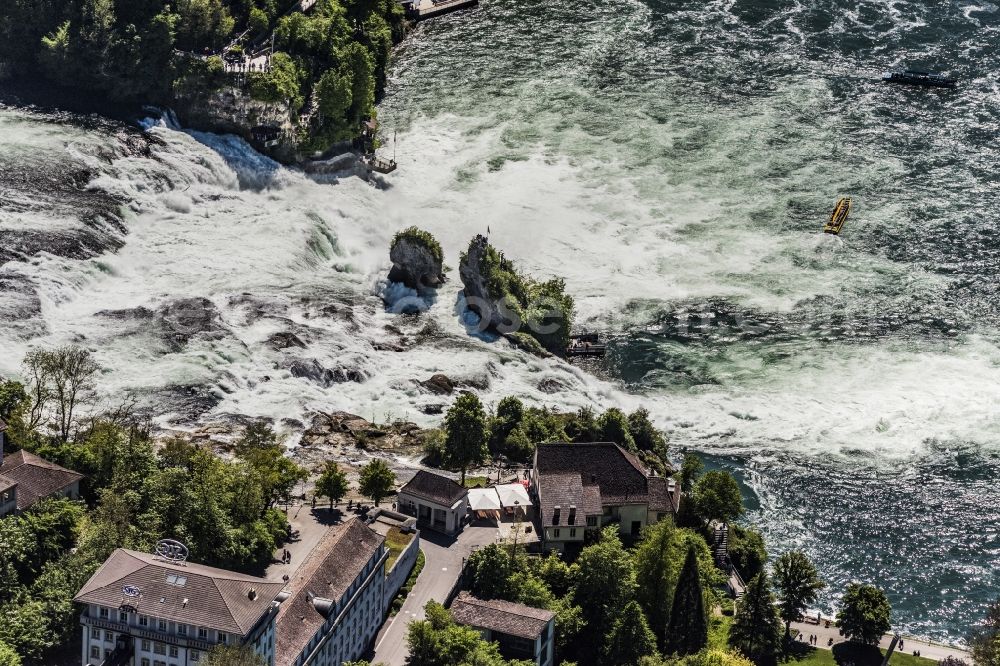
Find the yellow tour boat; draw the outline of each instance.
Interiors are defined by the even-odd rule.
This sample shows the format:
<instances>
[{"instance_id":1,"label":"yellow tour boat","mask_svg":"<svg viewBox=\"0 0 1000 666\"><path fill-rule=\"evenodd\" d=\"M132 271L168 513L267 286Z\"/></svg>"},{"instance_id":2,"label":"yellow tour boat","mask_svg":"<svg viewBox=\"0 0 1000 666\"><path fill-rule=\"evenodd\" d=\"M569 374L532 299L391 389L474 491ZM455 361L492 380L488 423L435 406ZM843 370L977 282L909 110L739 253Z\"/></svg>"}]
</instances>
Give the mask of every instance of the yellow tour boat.
<instances>
[{"instance_id":1,"label":"yellow tour boat","mask_svg":"<svg viewBox=\"0 0 1000 666\"><path fill-rule=\"evenodd\" d=\"M849 196L839 199L832 214L829 222L825 224L823 229L824 233L832 234L836 235L840 233L850 213L852 205L852 200Z\"/></svg>"}]
</instances>

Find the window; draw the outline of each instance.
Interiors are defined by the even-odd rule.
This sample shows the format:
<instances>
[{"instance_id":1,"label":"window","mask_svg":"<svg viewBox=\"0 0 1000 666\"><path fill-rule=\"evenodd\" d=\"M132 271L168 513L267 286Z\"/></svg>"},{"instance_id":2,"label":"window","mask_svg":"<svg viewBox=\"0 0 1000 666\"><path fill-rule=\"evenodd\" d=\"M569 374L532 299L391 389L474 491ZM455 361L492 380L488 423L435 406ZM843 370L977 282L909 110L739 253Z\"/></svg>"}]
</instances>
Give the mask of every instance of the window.
<instances>
[{"instance_id":1,"label":"window","mask_svg":"<svg viewBox=\"0 0 1000 666\"><path fill-rule=\"evenodd\" d=\"M178 656L178 648L175 646L170 646L169 649L169 656L173 658L177 658Z\"/></svg>"},{"instance_id":2,"label":"window","mask_svg":"<svg viewBox=\"0 0 1000 666\"><path fill-rule=\"evenodd\" d=\"M587 526L590 527L596 527L597 525L597 516L587 516L586 521Z\"/></svg>"},{"instance_id":3,"label":"window","mask_svg":"<svg viewBox=\"0 0 1000 666\"><path fill-rule=\"evenodd\" d=\"M199 661L200 659L200 654L197 650L194 650L190 651L190 661L195 662Z\"/></svg>"},{"instance_id":4,"label":"window","mask_svg":"<svg viewBox=\"0 0 1000 666\"><path fill-rule=\"evenodd\" d=\"M552 532L553 532L553 538L559 538L560 536L560 529L558 528L554 528Z\"/></svg>"},{"instance_id":5,"label":"window","mask_svg":"<svg viewBox=\"0 0 1000 666\"><path fill-rule=\"evenodd\" d=\"M109 631L105 631L104 641L109 642L113 642L114 640L114 636L113 632Z\"/></svg>"},{"instance_id":6,"label":"window","mask_svg":"<svg viewBox=\"0 0 1000 666\"><path fill-rule=\"evenodd\" d=\"M186 576L175 574L168 574L166 577L167 584L180 587L184 587L186 584Z\"/></svg>"},{"instance_id":7,"label":"window","mask_svg":"<svg viewBox=\"0 0 1000 666\"><path fill-rule=\"evenodd\" d=\"M138 625L141 627L147 627L149 623L149 619L147 616L143 615L139 615L138 618Z\"/></svg>"},{"instance_id":8,"label":"window","mask_svg":"<svg viewBox=\"0 0 1000 666\"><path fill-rule=\"evenodd\" d=\"M223 644L227 644L228 642L228 635L224 632L219 632L218 637L218 642Z\"/></svg>"},{"instance_id":9,"label":"window","mask_svg":"<svg viewBox=\"0 0 1000 666\"><path fill-rule=\"evenodd\" d=\"M157 642L153 644L153 653L162 655L166 654L166 646L162 643Z\"/></svg>"},{"instance_id":10,"label":"window","mask_svg":"<svg viewBox=\"0 0 1000 666\"><path fill-rule=\"evenodd\" d=\"M157 621L157 627L159 631L163 632L167 632L168 630L168 625L167 621L161 619Z\"/></svg>"},{"instance_id":11,"label":"window","mask_svg":"<svg viewBox=\"0 0 1000 666\"><path fill-rule=\"evenodd\" d=\"M150 641L148 640L142 640L141 647L142 651L146 651L146 652L150 651L151 647Z\"/></svg>"},{"instance_id":12,"label":"window","mask_svg":"<svg viewBox=\"0 0 1000 666\"><path fill-rule=\"evenodd\" d=\"M188 630L188 625L184 624L177 624L177 633L181 636L187 636Z\"/></svg>"},{"instance_id":13,"label":"window","mask_svg":"<svg viewBox=\"0 0 1000 666\"><path fill-rule=\"evenodd\" d=\"M105 619L109 618L109 609L104 607L100 607L99 610L99 617Z\"/></svg>"},{"instance_id":14,"label":"window","mask_svg":"<svg viewBox=\"0 0 1000 666\"><path fill-rule=\"evenodd\" d=\"M119 621L122 623L127 624L128 622L128 613L120 610L119 615Z\"/></svg>"},{"instance_id":15,"label":"window","mask_svg":"<svg viewBox=\"0 0 1000 666\"><path fill-rule=\"evenodd\" d=\"M208 636L208 630L203 627L198 627L197 632L198 638L203 640L207 640Z\"/></svg>"},{"instance_id":16,"label":"window","mask_svg":"<svg viewBox=\"0 0 1000 666\"><path fill-rule=\"evenodd\" d=\"M91 637L94 639L100 639L101 635L101 630L95 627L91 629Z\"/></svg>"},{"instance_id":17,"label":"window","mask_svg":"<svg viewBox=\"0 0 1000 666\"><path fill-rule=\"evenodd\" d=\"M150 660L147 658L142 658L140 662L140 666L150 666Z\"/></svg>"},{"instance_id":18,"label":"window","mask_svg":"<svg viewBox=\"0 0 1000 666\"><path fill-rule=\"evenodd\" d=\"M569 532L570 539L571 538L575 538L577 530L575 528L571 528Z\"/></svg>"},{"instance_id":19,"label":"window","mask_svg":"<svg viewBox=\"0 0 1000 666\"><path fill-rule=\"evenodd\" d=\"M90 654L91 658L98 659L100 658L100 648L97 646L91 646L90 650Z\"/></svg>"}]
</instances>

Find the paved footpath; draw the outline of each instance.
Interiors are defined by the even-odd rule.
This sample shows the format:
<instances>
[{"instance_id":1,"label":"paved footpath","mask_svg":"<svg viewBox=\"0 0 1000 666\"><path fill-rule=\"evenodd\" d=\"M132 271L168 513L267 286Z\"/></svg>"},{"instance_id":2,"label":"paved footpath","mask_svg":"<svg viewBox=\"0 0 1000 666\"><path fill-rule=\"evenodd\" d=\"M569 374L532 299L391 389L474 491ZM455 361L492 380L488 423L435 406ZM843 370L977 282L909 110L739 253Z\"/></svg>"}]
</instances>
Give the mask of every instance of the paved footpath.
<instances>
[{"instance_id":1,"label":"paved footpath","mask_svg":"<svg viewBox=\"0 0 1000 666\"><path fill-rule=\"evenodd\" d=\"M919 649L921 657L938 661L950 656L962 659L972 664L971 654L964 650L946 645L917 640L902 636L903 644L902 649L897 645L896 651L911 655ZM818 626L812 623L794 622L790 626L806 638L810 635L816 635L818 638L816 647L831 650L830 639L833 638L833 646L846 640L839 634L839 630L831 621L829 629L823 624ZM892 635L886 634L880 642L880 648L887 649L892 639Z\"/></svg>"},{"instance_id":2,"label":"paved footpath","mask_svg":"<svg viewBox=\"0 0 1000 666\"><path fill-rule=\"evenodd\" d=\"M399 613L387 621L376 638L375 651L370 663L390 666L404 666L408 651L405 641L409 622L424 619L424 606L431 599L443 603L458 580L464 561L475 548L493 543L497 536L497 527L467 526L456 540L447 539L428 530L422 530L420 534L420 547L425 557L425 564L413 588L407 597Z\"/></svg>"}]
</instances>

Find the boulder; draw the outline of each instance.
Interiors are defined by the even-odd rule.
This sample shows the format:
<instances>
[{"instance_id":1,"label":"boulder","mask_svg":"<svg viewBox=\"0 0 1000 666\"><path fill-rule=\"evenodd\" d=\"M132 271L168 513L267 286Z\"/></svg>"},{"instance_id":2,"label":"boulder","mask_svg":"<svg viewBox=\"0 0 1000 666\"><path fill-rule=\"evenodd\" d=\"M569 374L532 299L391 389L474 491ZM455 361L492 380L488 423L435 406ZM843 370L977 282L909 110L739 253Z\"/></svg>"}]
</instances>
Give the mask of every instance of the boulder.
<instances>
[{"instance_id":1,"label":"boulder","mask_svg":"<svg viewBox=\"0 0 1000 666\"><path fill-rule=\"evenodd\" d=\"M445 281L440 246L426 233L427 241L416 229L403 231L394 238L390 253L390 258L393 264L388 279L393 282L403 283L408 287L419 291L440 286Z\"/></svg>"},{"instance_id":2,"label":"boulder","mask_svg":"<svg viewBox=\"0 0 1000 666\"><path fill-rule=\"evenodd\" d=\"M291 363L289 369L292 376L299 378L306 378L327 387L338 383L351 382L362 383L366 378L360 370L352 368L325 368L314 359L310 360L297 359Z\"/></svg>"},{"instance_id":3,"label":"boulder","mask_svg":"<svg viewBox=\"0 0 1000 666\"><path fill-rule=\"evenodd\" d=\"M443 374L436 374L427 380L419 382L422 386L434 394L443 395L451 394L455 390L455 385L450 378Z\"/></svg>"}]
</instances>

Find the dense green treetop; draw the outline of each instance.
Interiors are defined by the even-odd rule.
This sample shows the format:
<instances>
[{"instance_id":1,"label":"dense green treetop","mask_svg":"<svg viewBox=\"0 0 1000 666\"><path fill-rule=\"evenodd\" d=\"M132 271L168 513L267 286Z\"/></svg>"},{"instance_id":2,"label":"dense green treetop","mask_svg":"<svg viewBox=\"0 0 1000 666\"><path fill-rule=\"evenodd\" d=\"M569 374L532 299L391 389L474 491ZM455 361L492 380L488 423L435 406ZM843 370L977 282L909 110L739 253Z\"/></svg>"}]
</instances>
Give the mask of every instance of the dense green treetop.
<instances>
[{"instance_id":1,"label":"dense green treetop","mask_svg":"<svg viewBox=\"0 0 1000 666\"><path fill-rule=\"evenodd\" d=\"M334 504L338 503L346 494L349 488L348 480L346 474L340 470L338 464L333 461L327 461L320 476L315 483L315 494L319 497L328 497L330 504L331 510Z\"/></svg>"},{"instance_id":2,"label":"dense green treetop","mask_svg":"<svg viewBox=\"0 0 1000 666\"><path fill-rule=\"evenodd\" d=\"M484 463L488 456L488 425L485 411L478 397L470 393L463 393L455 401L446 414L444 426L446 435L445 444L445 456L448 464L461 470L461 481L464 486L466 472L469 467Z\"/></svg>"},{"instance_id":3,"label":"dense green treetop","mask_svg":"<svg viewBox=\"0 0 1000 666\"><path fill-rule=\"evenodd\" d=\"M742 496L738 484L731 474L726 472L713 470L706 473L695 482L692 495L696 511L704 521L719 520L723 522L729 522L739 517L743 512Z\"/></svg>"},{"instance_id":4,"label":"dense green treetop","mask_svg":"<svg viewBox=\"0 0 1000 666\"><path fill-rule=\"evenodd\" d=\"M369 498L378 506L381 501L392 493L396 482L396 475L382 458L375 458L361 469L359 480L359 489L361 494Z\"/></svg>"},{"instance_id":5,"label":"dense green treetop","mask_svg":"<svg viewBox=\"0 0 1000 666\"><path fill-rule=\"evenodd\" d=\"M774 563L773 582L778 594L780 615L786 626L786 636L790 635L790 623L797 620L809 606L817 600L819 591L825 587L825 583L820 579L815 566L805 554L799 551L791 551L781 554Z\"/></svg>"},{"instance_id":6,"label":"dense green treetop","mask_svg":"<svg viewBox=\"0 0 1000 666\"><path fill-rule=\"evenodd\" d=\"M782 633L781 621L769 585L766 573L761 572L748 583L744 596L736 603L736 612L729 636L730 645L758 665L771 663L780 648Z\"/></svg>"},{"instance_id":7,"label":"dense green treetop","mask_svg":"<svg viewBox=\"0 0 1000 666\"><path fill-rule=\"evenodd\" d=\"M837 614L837 620L841 635L851 640L869 645L876 645L881 638L891 627L891 607L885 593L873 585L850 583L841 601L841 607Z\"/></svg>"}]
</instances>

